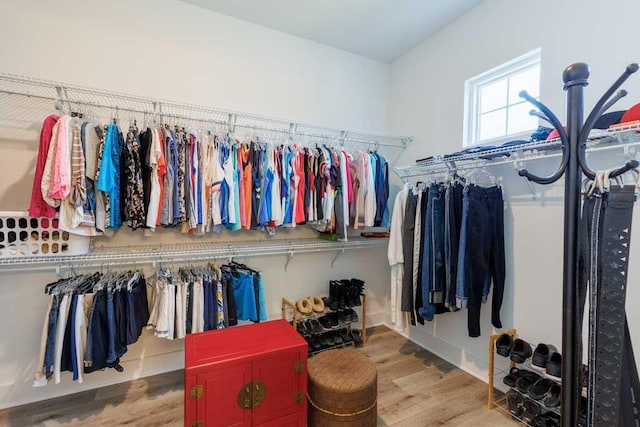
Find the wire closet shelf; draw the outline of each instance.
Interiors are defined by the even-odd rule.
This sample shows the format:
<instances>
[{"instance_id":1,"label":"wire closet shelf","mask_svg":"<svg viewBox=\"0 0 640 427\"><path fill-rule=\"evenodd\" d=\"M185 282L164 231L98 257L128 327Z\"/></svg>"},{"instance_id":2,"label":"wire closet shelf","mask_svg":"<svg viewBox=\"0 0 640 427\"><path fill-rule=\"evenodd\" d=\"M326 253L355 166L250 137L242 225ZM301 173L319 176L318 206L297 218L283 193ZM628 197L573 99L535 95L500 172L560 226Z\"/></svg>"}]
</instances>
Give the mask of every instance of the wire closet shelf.
<instances>
[{"instance_id":1,"label":"wire closet shelf","mask_svg":"<svg viewBox=\"0 0 640 427\"><path fill-rule=\"evenodd\" d=\"M409 182L412 178L421 177L428 175L437 176L456 171L457 172L491 166L513 164L519 170L526 162L562 156L563 150L560 138L550 140L526 143L526 144L501 147L476 152L451 155L439 155L413 164L393 167L394 173L404 182ZM613 129L593 131L586 142L587 153L623 148L626 156L637 154L637 148L640 144L640 124L635 123Z\"/></svg>"},{"instance_id":2,"label":"wire closet shelf","mask_svg":"<svg viewBox=\"0 0 640 427\"><path fill-rule=\"evenodd\" d=\"M208 130L241 138L248 137L279 143L287 141L309 146L320 144L348 149L376 150L387 157L391 165L412 141L411 137L340 128L200 105L182 103L5 73L0 73L0 143L7 144L25 143L32 144L37 140L42 120L52 112L81 114L94 120L106 122L116 119L126 125L135 120L138 125L165 124L180 126L194 130ZM311 238L283 239L238 242L199 242L165 245L149 244L137 246L93 247L88 255L31 256L27 253L20 257L0 258L0 272L12 272L86 267L105 268L116 266L159 263L185 263L216 259L245 258L258 256L287 255L287 264L294 254L320 252L336 252L332 265L339 255L350 249L362 249L385 246L386 239L350 238L348 242L323 241Z\"/></svg>"},{"instance_id":3,"label":"wire closet shelf","mask_svg":"<svg viewBox=\"0 0 640 427\"><path fill-rule=\"evenodd\" d=\"M160 265L180 264L221 259L239 259L264 256L287 255L287 263L296 254L326 252L336 252L332 265L339 255L350 249L365 249L387 246L387 239L354 238L346 242L323 241L311 238L304 238L295 240L283 240L232 242L208 242L156 245L105 246L93 248L90 254L61 256L0 258L0 272L13 272L39 270L86 268L97 268L106 269L117 266Z\"/></svg>"},{"instance_id":4,"label":"wire closet shelf","mask_svg":"<svg viewBox=\"0 0 640 427\"><path fill-rule=\"evenodd\" d=\"M411 143L412 137L346 129L243 112L234 111L201 105L181 103L104 90L4 73L0 73L0 95L8 99L0 99L0 108L12 103L12 109L22 113L29 109L41 110L40 121L48 113L52 113L52 103L56 110L67 113L85 113L103 118L135 119L145 123L157 121L180 125L185 125L195 128L207 126L206 130L218 130L222 132L235 133L238 127L255 134L259 132L267 139L279 136L290 137L301 144L322 143L329 145L349 146L354 145L364 149L383 149L399 153ZM19 104L14 100L15 96L23 98ZM37 108L34 104L47 102Z\"/></svg>"}]
</instances>

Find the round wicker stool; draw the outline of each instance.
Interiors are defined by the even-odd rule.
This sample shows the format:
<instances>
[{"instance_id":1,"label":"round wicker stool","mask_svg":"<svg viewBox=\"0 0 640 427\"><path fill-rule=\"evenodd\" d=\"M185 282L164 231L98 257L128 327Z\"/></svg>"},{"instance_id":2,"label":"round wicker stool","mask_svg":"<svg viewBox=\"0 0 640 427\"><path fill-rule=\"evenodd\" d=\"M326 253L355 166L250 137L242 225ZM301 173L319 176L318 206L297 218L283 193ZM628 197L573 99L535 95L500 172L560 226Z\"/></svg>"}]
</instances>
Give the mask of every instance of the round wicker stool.
<instances>
[{"instance_id":1,"label":"round wicker stool","mask_svg":"<svg viewBox=\"0 0 640 427\"><path fill-rule=\"evenodd\" d=\"M376 426L377 420L377 373L375 365L364 355L352 349L335 349L321 353L308 361L308 370L309 380L308 385L309 415L308 420L309 426L335 427L358 426Z\"/></svg>"}]
</instances>

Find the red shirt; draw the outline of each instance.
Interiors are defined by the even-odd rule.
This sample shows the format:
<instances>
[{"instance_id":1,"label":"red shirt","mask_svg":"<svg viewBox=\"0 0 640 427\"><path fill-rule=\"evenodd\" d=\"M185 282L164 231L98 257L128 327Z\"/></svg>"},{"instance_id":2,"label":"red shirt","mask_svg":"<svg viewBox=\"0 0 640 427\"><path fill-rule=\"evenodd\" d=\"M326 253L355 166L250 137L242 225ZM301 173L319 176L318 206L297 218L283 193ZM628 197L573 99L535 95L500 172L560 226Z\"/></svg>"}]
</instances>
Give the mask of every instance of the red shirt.
<instances>
[{"instance_id":1,"label":"red shirt","mask_svg":"<svg viewBox=\"0 0 640 427\"><path fill-rule=\"evenodd\" d=\"M43 199L41 189L41 183L43 172L47 157L52 136L52 130L56 123L60 119L58 115L53 114L45 118L42 127L40 137L37 161L29 210L30 217L44 217L53 218L56 212L55 208L47 204Z\"/></svg>"}]
</instances>

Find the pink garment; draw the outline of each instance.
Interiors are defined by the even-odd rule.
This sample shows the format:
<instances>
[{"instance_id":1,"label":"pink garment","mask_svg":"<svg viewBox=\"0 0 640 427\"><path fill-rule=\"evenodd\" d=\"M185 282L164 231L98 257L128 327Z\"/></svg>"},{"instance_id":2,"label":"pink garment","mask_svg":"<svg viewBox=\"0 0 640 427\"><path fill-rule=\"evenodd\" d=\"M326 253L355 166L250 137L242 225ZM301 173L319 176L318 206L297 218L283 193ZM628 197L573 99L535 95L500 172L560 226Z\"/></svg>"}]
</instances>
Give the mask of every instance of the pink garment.
<instances>
[{"instance_id":1,"label":"pink garment","mask_svg":"<svg viewBox=\"0 0 640 427\"><path fill-rule=\"evenodd\" d=\"M354 202L353 201L354 196L352 184L351 169L351 164L353 160L347 152L343 150L344 160L344 165L346 172L347 182L343 184L343 189L346 184L347 190L348 203Z\"/></svg>"},{"instance_id":2,"label":"pink garment","mask_svg":"<svg viewBox=\"0 0 640 427\"><path fill-rule=\"evenodd\" d=\"M69 195L71 186L71 168L69 128L71 117L67 115L60 117L58 132L57 143L54 148L50 187L48 197L57 200L64 200Z\"/></svg>"},{"instance_id":3,"label":"pink garment","mask_svg":"<svg viewBox=\"0 0 640 427\"><path fill-rule=\"evenodd\" d=\"M52 113L44 120L41 131L36 167L29 210L30 217L44 217L53 218L56 212L55 208L47 204L42 197L41 182L51 140L53 127L60 117Z\"/></svg>"}]
</instances>

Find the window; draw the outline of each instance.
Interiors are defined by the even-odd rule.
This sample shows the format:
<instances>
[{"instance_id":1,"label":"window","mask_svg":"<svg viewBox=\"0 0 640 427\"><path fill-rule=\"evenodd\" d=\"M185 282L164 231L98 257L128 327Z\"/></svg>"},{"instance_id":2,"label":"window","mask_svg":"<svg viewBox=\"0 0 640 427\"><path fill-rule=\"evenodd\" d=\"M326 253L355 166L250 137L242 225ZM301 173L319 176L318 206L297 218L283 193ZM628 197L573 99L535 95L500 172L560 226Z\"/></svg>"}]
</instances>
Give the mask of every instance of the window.
<instances>
[{"instance_id":1,"label":"window","mask_svg":"<svg viewBox=\"0 0 640 427\"><path fill-rule=\"evenodd\" d=\"M533 107L518 95L521 90L525 90L535 98L539 98L540 74L540 48L466 81L465 90L464 146L468 146L486 143L496 139L503 139L507 137L523 136L536 128L538 122L536 116L530 116L529 112Z\"/></svg>"}]
</instances>

